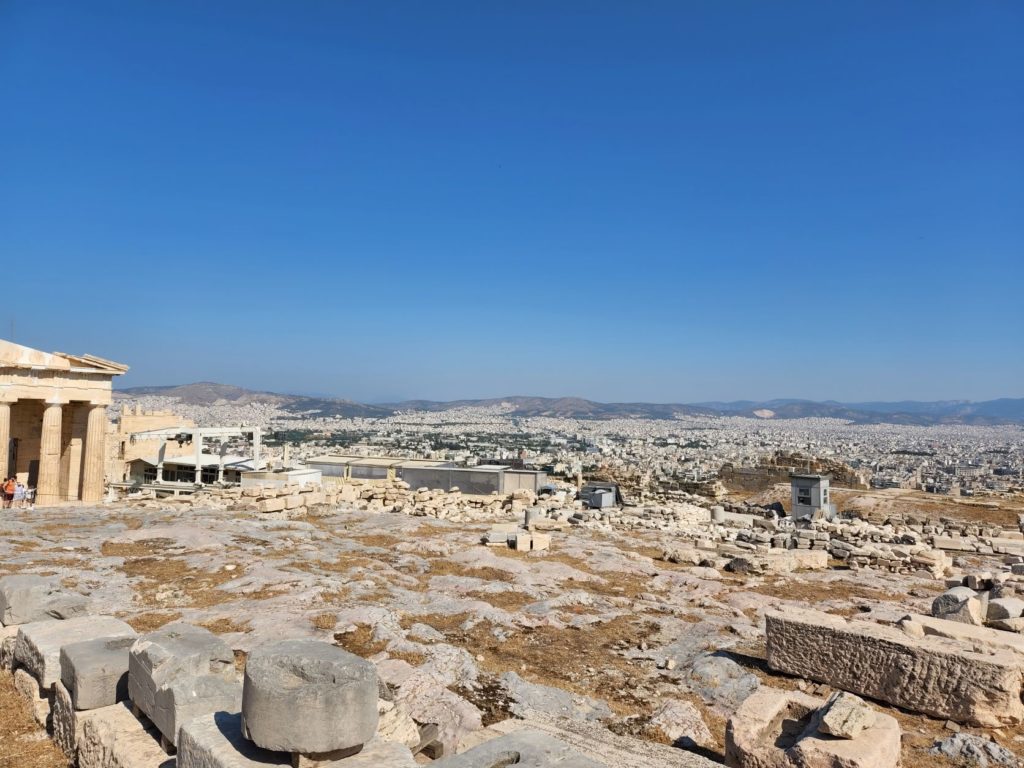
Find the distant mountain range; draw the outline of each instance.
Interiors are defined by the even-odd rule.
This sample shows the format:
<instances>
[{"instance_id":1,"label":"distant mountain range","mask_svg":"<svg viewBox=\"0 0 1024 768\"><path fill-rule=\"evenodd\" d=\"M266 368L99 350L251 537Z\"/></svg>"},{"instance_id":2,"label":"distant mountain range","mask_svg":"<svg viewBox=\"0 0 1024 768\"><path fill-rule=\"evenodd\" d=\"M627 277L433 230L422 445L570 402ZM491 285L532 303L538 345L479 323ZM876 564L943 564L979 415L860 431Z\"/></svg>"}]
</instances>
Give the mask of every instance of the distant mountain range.
<instances>
[{"instance_id":1,"label":"distant mountain range","mask_svg":"<svg viewBox=\"0 0 1024 768\"><path fill-rule=\"evenodd\" d=\"M508 404L512 406L511 415L525 417L557 417L587 419L635 418L644 419L672 419L676 414L697 415L742 416L765 419L792 419L810 417L835 418L863 424L884 423L913 425L956 424L984 425L999 424L1024 424L1024 398L1007 398L978 402L962 400L926 402L918 401L848 403L786 399L762 401L707 402L688 404L602 403L580 398L553 398L518 396L445 402L421 400L372 405L336 398L261 392L223 384L201 382L187 385L136 387L116 391L123 396L156 395L175 398L184 403L198 405L265 403L293 412L313 412L323 416L366 417L371 418L389 416L401 411L443 411L465 407L482 407Z\"/></svg>"}]
</instances>

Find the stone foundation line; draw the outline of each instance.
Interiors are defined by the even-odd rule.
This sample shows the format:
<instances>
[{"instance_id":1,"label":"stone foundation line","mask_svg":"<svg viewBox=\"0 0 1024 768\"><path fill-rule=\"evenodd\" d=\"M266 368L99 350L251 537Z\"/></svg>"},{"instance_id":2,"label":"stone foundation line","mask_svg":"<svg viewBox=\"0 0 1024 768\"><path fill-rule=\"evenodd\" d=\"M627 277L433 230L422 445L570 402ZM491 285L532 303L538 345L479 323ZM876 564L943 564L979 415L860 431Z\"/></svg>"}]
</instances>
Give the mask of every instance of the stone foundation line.
<instances>
[{"instance_id":1,"label":"stone foundation line","mask_svg":"<svg viewBox=\"0 0 1024 768\"><path fill-rule=\"evenodd\" d=\"M191 496L159 499L138 495L120 503L133 507L169 510L199 507L249 513L274 519L317 514L338 506L370 512L390 512L462 522L498 522L526 518L532 531L546 532L582 527L608 531L650 531L671 534L686 546L708 549L718 547L757 553L776 550L820 551L855 568L867 567L934 578L943 578L959 554L1002 556L1008 563L1024 565L1024 532L995 526L945 519L891 517L881 525L862 520L802 521L798 525L777 506L713 503L703 497L688 494L686 500L611 509L588 509L580 500L569 500L565 491L540 496L525 488L509 494L484 496L411 487L402 480L374 481L353 479L319 486L292 484L278 487L260 486L244 488L204 489Z\"/></svg>"}]
</instances>

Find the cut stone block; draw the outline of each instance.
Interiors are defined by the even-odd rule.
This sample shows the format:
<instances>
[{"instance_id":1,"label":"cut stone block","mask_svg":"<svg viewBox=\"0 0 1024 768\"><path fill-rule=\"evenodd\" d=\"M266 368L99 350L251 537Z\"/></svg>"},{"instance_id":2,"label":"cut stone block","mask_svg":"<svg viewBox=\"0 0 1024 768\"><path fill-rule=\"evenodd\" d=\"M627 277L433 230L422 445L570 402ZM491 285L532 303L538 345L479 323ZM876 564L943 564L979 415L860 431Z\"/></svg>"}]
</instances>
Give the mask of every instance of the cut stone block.
<instances>
[{"instance_id":1,"label":"cut stone block","mask_svg":"<svg viewBox=\"0 0 1024 768\"><path fill-rule=\"evenodd\" d=\"M20 625L15 647L15 662L35 676L43 689L47 690L61 678L60 651L66 643L101 638L134 637L136 633L128 624L111 616L85 616L66 620L52 620Z\"/></svg>"},{"instance_id":2,"label":"cut stone block","mask_svg":"<svg viewBox=\"0 0 1024 768\"><path fill-rule=\"evenodd\" d=\"M951 589L935 598L932 605L932 615L939 618L979 626L983 624L984 614L982 608L982 602L973 590L965 586L959 586Z\"/></svg>"},{"instance_id":3,"label":"cut stone block","mask_svg":"<svg viewBox=\"0 0 1024 768\"><path fill-rule=\"evenodd\" d=\"M51 720L53 740L64 753L73 760L77 755L77 749L81 736L85 721L101 710L92 710L88 712L76 711L73 706L71 695L59 680L53 687Z\"/></svg>"},{"instance_id":4,"label":"cut stone block","mask_svg":"<svg viewBox=\"0 0 1024 768\"><path fill-rule=\"evenodd\" d=\"M766 611L767 661L771 669L820 682L906 709L957 722L988 727L1017 724L1024 720L1024 705L1020 699L1024 685L1024 667L1017 652L995 648L985 653L975 651L971 644L930 636L912 638L896 627L879 625L864 621L850 621L818 611L789 609L784 612Z\"/></svg>"},{"instance_id":5,"label":"cut stone block","mask_svg":"<svg viewBox=\"0 0 1024 768\"><path fill-rule=\"evenodd\" d=\"M797 691L783 691L762 687L743 702L728 723L726 733L726 765L735 767L752 766L759 768L896 768L900 758L901 734L897 721L890 716L876 712L871 726L861 731L852 739L836 738L819 733L819 708L826 702Z\"/></svg>"},{"instance_id":6,"label":"cut stone block","mask_svg":"<svg viewBox=\"0 0 1024 768\"><path fill-rule=\"evenodd\" d=\"M996 629L1014 633L1020 633L1024 632L1024 618L1014 618L1016 619L994 620L990 621L990 626Z\"/></svg>"},{"instance_id":7,"label":"cut stone block","mask_svg":"<svg viewBox=\"0 0 1024 768\"><path fill-rule=\"evenodd\" d=\"M514 540L514 548L518 551L530 551L533 547L533 534L529 533L516 533Z\"/></svg>"},{"instance_id":8,"label":"cut stone block","mask_svg":"<svg viewBox=\"0 0 1024 768\"><path fill-rule=\"evenodd\" d=\"M35 722L45 728L49 728L51 704L50 699L50 694L42 691L35 677L25 670L18 667L14 673L14 682L15 690L29 703Z\"/></svg>"},{"instance_id":9,"label":"cut stone block","mask_svg":"<svg viewBox=\"0 0 1024 768\"><path fill-rule=\"evenodd\" d=\"M206 629L180 622L174 622L138 638L129 650L129 699L155 723L156 700L157 692L180 678L197 678L213 674L227 681L236 681L233 652L224 641ZM170 739L173 734L164 734Z\"/></svg>"},{"instance_id":10,"label":"cut stone block","mask_svg":"<svg viewBox=\"0 0 1024 768\"><path fill-rule=\"evenodd\" d=\"M14 651L18 629L17 625L0 626L0 670L6 670L10 671L13 667L14 657Z\"/></svg>"},{"instance_id":11,"label":"cut stone block","mask_svg":"<svg viewBox=\"0 0 1024 768\"><path fill-rule=\"evenodd\" d=\"M875 711L858 697L844 691L840 691L832 695L820 711L820 721L818 729L821 733L845 739L853 739L860 735L863 731L873 725L875 718Z\"/></svg>"},{"instance_id":12,"label":"cut stone block","mask_svg":"<svg viewBox=\"0 0 1024 768\"><path fill-rule=\"evenodd\" d=\"M268 513L282 511L285 509L285 498L270 498L257 502L257 511L261 513Z\"/></svg>"},{"instance_id":13,"label":"cut stone block","mask_svg":"<svg viewBox=\"0 0 1024 768\"><path fill-rule=\"evenodd\" d=\"M199 716L222 711L230 712L239 711L242 703L242 686L238 681L215 675L196 676L179 675L156 691L153 712L148 714L153 723L170 744L176 745L180 728L185 723Z\"/></svg>"},{"instance_id":14,"label":"cut stone block","mask_svg":"<svg viewBox=\"0 0 1024 768\"><path fill-rule=\"evenodd\" d=\"M262 749L246 739L241 732L241 713L216 712L195 718L182 726L178 739L177 768L263 768L271 766L293 766L293 758L290 754ZM355 754L340 762L330 763L333 768L414 768L416 763L410 750L401 744L391 743L375 738Z\"/></svg>"},{"instance_id":15,"label":"cut stone block","mask_svg":"<svg viewBox=\"0 0 1024 768\"><path fill-rule=\"evenodd\" d=\"M103 638L71 643L63 647L60 653L61 681L70 694L75 710L90 710L112 705L128 698L128 676L129 650L135 641L135 633L129 636L114 638Z\"/></svg>"},{"instance_id":16,"label":"cut stone block","mask_svg":"<svg viewBox=\"0 0 1024 768\"><path fill-rule=\"evenodd\" d=\"M1005 597L992 599L988 602L987 616L987 620L1010 620L1020 618L1024 613L1024 600L1013 597Z\"/></svg>"},{"instance_id":17,"label":"cut stone block","mask_svg":"<svg viewBox=\"0 0 1024 768\"><path fill-rule=\"evenodd\" d=\"M244 734L258 745L267 749L306 754L328 753L361 745L373 739L378 723L378 680L375 667L370 663L333 645L313 640L294 640L269 644L256 649L249 656L246 663L242 709L242 725Z\"/></svg>"},{"instance_id":18,"label":"cut stone block","mask_svg":"<svg viewBox=\"0 0 1024 768\"><path fill-rule=\"evenodd\" d=\"M222 712L204 714L187 722L180 729L178 739L177 768L257 768L276 765L291 766L291 754L262 749L244 737L241 730L241 713Z\"/></svg>"},{"instance_id":19,"label":"cut stone block","mask_svg":"<svg viewBox=\"0 0 1024 768\"><path fill-rule=\"evenodd\" d=\"M568 745L549 735L535 730L522 730L490 740L459 755L435 761L431 765L437 768L492 768L496 766L514 765L518 768L606 768L602 764L585 757Z\"/></svg>"},{"instance_id":20,"label":"cut stone block","mask_svg":"<svg viewBox=\"0 0 1024 768\"><path fill-rule=\"evenodd\" d=\"M78 743L78 768L174 768L175 760L166 755L159 743L159 735L155 728L146 726L134 716L125 702L90 712L88 718L84 719Z\"/></svg>"},{"instance_id":21,"label":"cut stone block","mask_svg":"<svg viewBox=\"0 0 1024 768\"><path fill-rule=\"evenodd\" d=\"M967 643L976 649L982 644L995 648L1009 650L1024 656L1024 637L989 627L980 627L922 615L911 614L900 620L899 625L905 632L921 637L927 635L946 638Z\"/></svg>"}]
</instances>

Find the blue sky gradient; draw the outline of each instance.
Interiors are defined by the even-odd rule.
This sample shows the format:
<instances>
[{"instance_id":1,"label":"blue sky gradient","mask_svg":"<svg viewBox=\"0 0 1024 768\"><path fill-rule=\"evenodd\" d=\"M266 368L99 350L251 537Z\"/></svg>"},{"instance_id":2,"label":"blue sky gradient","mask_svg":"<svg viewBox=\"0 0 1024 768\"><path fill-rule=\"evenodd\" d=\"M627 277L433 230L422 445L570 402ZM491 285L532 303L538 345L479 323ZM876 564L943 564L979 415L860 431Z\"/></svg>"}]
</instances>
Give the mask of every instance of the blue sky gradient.
<instances>
[{"instance_id":1,"label":"blue sky gradient","mask_svg":"<svg viewBox=\"0 0 1024 768\"><path fill-rule=\"evenodd\" d=\"M0 3L0 261L7 277L0 305L0 336L39 348L100 354L132 365L124 385L212 380L277 391L330 393L365 401L525 394L675 402L782 397L849 400L1024 396L1024 4L1017 2L363 2L7 2Z\"/></svg>"}]
</instances>

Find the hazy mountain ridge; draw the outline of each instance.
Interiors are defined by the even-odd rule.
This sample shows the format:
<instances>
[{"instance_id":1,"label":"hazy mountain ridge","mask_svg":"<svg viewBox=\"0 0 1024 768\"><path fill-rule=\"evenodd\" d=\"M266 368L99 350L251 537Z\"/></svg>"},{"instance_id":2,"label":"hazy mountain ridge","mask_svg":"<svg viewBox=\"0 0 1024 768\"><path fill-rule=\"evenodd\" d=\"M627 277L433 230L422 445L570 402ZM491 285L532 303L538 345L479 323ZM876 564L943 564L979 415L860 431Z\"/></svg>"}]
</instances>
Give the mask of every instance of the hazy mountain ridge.
<instances>
[{"instance_id":1,"label":"hazy mountain ridge","mask_svg":"<svg viewBox=\"0 0 1024 768\"><path fill-rule=\"evenodd\" d=\"M183 385L135 387L115 391L120 396L156 395L175 398L184 403L195 405L266 403L294 412L312 412L325 416L361 417L374 418L392 415L400 411L442 411L468 407L491 407L507 404L512 406L511 415L525 417L554 417L592 419L630 418L670 419L677 415L727 415L771 419L789 419L813 417L842 419L858 423L887 423L911 425L954 424L1024 424L1024 398L1005 398L976 402L962 400L843 403L794 399L758 401L706 402L689 404L605 403L574 397L552 398L525 396L447 401L414 400L384 404L364 404L340 398L318 397L255 391L236 386L207 382Z\"/></svg>"}]
</instances>

